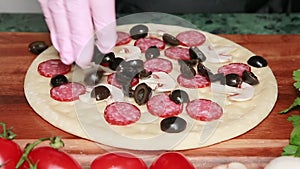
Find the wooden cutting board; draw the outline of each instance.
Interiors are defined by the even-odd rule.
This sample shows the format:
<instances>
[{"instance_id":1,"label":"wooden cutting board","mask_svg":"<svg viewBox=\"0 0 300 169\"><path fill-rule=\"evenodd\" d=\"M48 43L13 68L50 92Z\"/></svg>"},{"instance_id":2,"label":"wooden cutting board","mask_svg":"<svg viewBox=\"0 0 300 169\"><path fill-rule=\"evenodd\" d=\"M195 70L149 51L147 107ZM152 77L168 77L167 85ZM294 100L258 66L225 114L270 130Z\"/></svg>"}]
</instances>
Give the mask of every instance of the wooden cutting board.
<instances>
[{"instance_id":1,"label":"wooden cutting board","mask_svg":"<svg viewBox=\"0 0 300 169\"><path fill-rule=\"evenodd\" d=\"M255 128L237 138L204 148L181 151L185 155L190 158L197 168L208 169L215 165L234 161L245 162L250 169L262 168L271 159L281 154L282 149L288 142L289 135L292 129L292 124L286 120L292 114L299 114L297 109L285 115L280 115L277 113L284 109L292 103L297 96L297 92L293 85L292 72L300 67L300 35L219 35L239 44L257 54L266 58L278 82L278 99L270 115L260 124ZM40 137L61 136L64 140L67 146L63 149L73 156L86 168L95 157L105 152L119 149L99 145L87 140L82 139L65 132L46 122L33 111L25 99L23 88L23 83L26 72L31 63L36 56L28 51L28 44L33 41L42 40L50 45L49 33L26 33L0 32L0 120L6 123L9 127L13 127L13 131L17 134L16 140L22 147ZM148 164L162 152L149 152L129 151L143 157Z\"/></svg>"}]
</instances>

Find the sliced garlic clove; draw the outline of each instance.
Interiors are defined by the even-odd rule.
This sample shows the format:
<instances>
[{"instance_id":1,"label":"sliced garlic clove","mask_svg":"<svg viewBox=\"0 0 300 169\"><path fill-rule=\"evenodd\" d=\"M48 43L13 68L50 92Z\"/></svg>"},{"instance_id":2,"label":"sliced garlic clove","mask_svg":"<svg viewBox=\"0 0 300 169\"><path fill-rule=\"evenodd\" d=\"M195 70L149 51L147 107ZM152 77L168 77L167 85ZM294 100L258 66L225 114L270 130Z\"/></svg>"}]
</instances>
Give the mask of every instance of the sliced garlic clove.
<instances>
[{"instance_id":1,"label":"sliced garlic clove","mask_svg":"<svg viewBox=\"0 0 300 169\"><path fill-rule=\"evenodd\" d=\"M173 90L176 88L176 81L168 74L164 72L153 72L152 75L158 82L158 83L157 87L155 91L160 92L172 91Z\"/></svg>"},{"instance_id":2,"label":"sliced garlic clove","mask_svg":"<svg viewBox=\"0 0 300 169\"><path fill-rule=\"evenodd\" d=\"M233 101L245 101L249 100L253 98L255 92L255 88L252 86L248 84L243 82L241 86L241 93L229 96L229 99Z\"/></svg>"},{"instance_id":3,"label":"sliced garlic clove","mask_svg":"<svg viewBox=\"0 0 300 169\"><path fill-rule=\"evenodd\" d=\"M118 57L122 58L127 61L129 60L140 59L141 57L141 51L139 47L127 45L122 45L124 46L118 46L114 47L113 51L116 57Z\"/></svg>"},{"instance_id":4,"label":"sliced garlic clove","mask_svg":"<svg viewBox=\"0 0 300 169\"><path fill-rule=\"evenodd\" d=\"M232 87L227 85L223 85L218 83L211 83L211 91L214 92L222 94L233 95L240 94L242 91L242 89L234 87Z\"/></svg>"}]
</instances>

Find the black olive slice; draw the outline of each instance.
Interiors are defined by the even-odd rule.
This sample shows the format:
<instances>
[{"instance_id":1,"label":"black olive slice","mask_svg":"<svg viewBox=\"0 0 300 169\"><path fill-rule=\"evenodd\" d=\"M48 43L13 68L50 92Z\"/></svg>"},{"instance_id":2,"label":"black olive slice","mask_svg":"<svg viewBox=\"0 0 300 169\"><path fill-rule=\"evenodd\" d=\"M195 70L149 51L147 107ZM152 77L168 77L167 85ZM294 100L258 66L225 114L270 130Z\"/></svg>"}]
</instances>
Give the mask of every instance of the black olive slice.
<instances>
[{"instance_id":1,"label":"black olive slice","mask_svg":"<svg viewBox=\"0 0 300 169\"><path fill-rule=\"evenodd\" d=\"M200 62L199 62L197 66L197 70L198 74L203 76L208 77L214 74L205 66Z\"/></svg>"},{"instance_id":2,"label":"black olive slice","mask_svg":"<svg viewBox=\"0 0 300 169\"><path fill-rule=\"evenodd\" d=\"M35 41L31 43L30 43L28 47L30 52L32 52L34 54L39 54L41 53L48 48L48 45L43 41Z\"/></svg>"},{"instance_id":3,"label":"black olive slice","mask_svg":"<svg viewBox=\"0 0 300 169\"><path fill-rule=\"evenodd\" d=\"M147 26L140 24L141 25L136 25L129 30L131 31L129 31L132 38L133 39L137 40L135 39L137 39L146 37L148 34L148 32L149 30Z\"/></svg>"},{"instance_id":4,"label":"black olive slice","mask_svg":"<svg viewBox=\"0 0 300 169\"><path fill-rule=\"evenodd\" d=\"M152 91L150 87L144 83L139 84L135 89L134 92L134 98L135 102L139 105L142 105L146 103L149 99L151 95L151 91Z\"/></svg>"},{"instance_id":5,"label":"black olive slice","mask_svg":"<svg viewBox=\"0 0 300 169\"><path fill-rule=\"evenodd\" d=\"M96 101L104 100L105 99L109 97L110 95L110 91L107 87L103 86L97 86L94 88L93 89L91 93L91 97L96 99Z\"/></svg>"},{"instance_id":6,"label":"black olive slice","mask_svg":"<svg viewBox=\"0 0 300 169\"><path fill-rule=\"evenodd\" d=\"M103 70L96 70L98 71L93 71L86 74L88 75L85 75L84 82L85 84L89 86L93 86L99 83L102 77L103 77L103 72L104 74Z\"/></svg>"},{"instance_id":7,"label":"black olive slice","mask_svg":"<svg viewBox=\"0 0 300 169\"><path fill-rule=\"evenodd\" d=\"M180 42L177 38L170 34L166 33L164 33L162 37L163 41L168 44L172 46L176 46L180 44Z\"/></svg>"},{"instance_id":8,"label":"black olive slice","mask_svg":"<svg viewBox=\"0 0 300 169\"><path fill-rule=\"evenodd\" d=\"M262 67L266 67L268 65L267 61L262 57L260 56L253 56L249 58L247 62L248 64L254 67L260 68Z\"/></svg>"},{"instance_id":9,"label":"black olive slice","mask_svg":"<svg viewBox=\"0 0 300 169\"><path fill-rule=\"evenodd\" d=\"M216 73L218 74L213 74L209 75L209 79L211 82L222 81L223 81L225 77L223 73Z\"/></svg>"},{"instance_id":10,"label":"black olive slice","mask_svg":"<svg viewBox=\"0 0 300 169\"><path fill-rule=\"evenodd\" d=\"M182 76L188 79L189 79L193 78L196 74L196 73L195 69L191 66L184 64L180 66L180 71Z\"/></svg>"},{"instance_id":11,"label":"black olive slice","mask_svg":"<svg viewBox=\"0 0 300 169\"><path fill-rule=\"evenodd\" d=\"M124 62L124 59L119 57L117 57L109 64L109 68L113 70L117 70L118 66L123 62Z\"/></svg>"},{"instance_id":12,"label":"black olive slice","mask_svg":"<svg viewBox=\"0 0 300 169\"><path fill-rule=\"evenodd\" d=\"M169 133L178 133L184 131L186 129L187 123L183 118L179 117L178 117L172 116L174 117L170 117L163 119L160 123L160 127L162 131Z\"/></svg>"},{"instance_id":13,"label":"black olive slice","mask_svg":"<svg viewBox=\"0 0 300 169\"><path fill-rule=\"evenodd\" d=\"M183 90L178 89L173 91L172 91L169 96L170 100L171 100L177 104L179 104L186 103L190 101L188 94Z\"/></svg>"},{"instance_id":14,"label":"black olive slice","mask_svg":"<svg viewBox=\"0 0 300 169\"><path fill-rule=\"evenodd\" d=\"M151 71L147 71L145 68L143 71L139 72L139 78L141 79L150 77L151 74L152 76L152 72Z\"/></svg>"},{"instance_id":15,"label":"black olive slice","mask_svg":"<svg viewBox=\"0 0 300 169\"><path fill-rule=\"evenodd\" d=\"M53 77L52 77L50 81L51 86L56 87L56 86L60 86L60 85L68 83L68 81L67 77L66 77L63 75L57 75Z\"/></svg>"},{"instance_id":16,"label":"black olive slice","mask_svg":"<svg viewBox=\"0 0 300 169\"><path fill-rule=\"evenodd\" d=\"M133 60L131 60L127 61L127 65L132 68L137 70L139 72L143 70L144 70L144 64L143 60L137 59Z\"/></svg>"},{"instance_id":17,"label":"black olive slice","mask_svg":"<svg viewBox=\"0 0 300 169\"><path fill-rule=\"evenodd\" d=\"M258 79L253 72L245 70L242 75L242 80L247 83L251 85L254 85L259 84L259 80Z\"/></svg>"},{"instance_id":18,"label":"black olive slice","mask_svg":"<svg viewBox=\"0 0 300 169\"><path fill-rule=\"evenodd\" d=\"M204 62L206 59L206 57L201 50L197 47L190 47L189 50L189 54L191 58L192 59L196 59L200 61L200 62Z\"/></svg>"},{"instance_id":19,"label":"black olive slice","mask_svg":"<svg viewBox=\"0 0 300 169\"><path fill-rule=\"evenodd\" d=\"M160 54L160 50L156 47L158 46L152 46L148 48L145 53L145 57L148 61L150 59L157 58Z\"/></svg>"},{"instance_id":20,"label":"black olive slice","mask_svg":"<svg viewBox=\"0 0 300 169\"><path fill-rule=\"evenodd\" d=\"M115 55L113 52L108 52L110 53L105 54L102 59L100 63L100 64L104 66L109 67L109 66L113 61L114 63Z\"/></svg>"},{"instance_id":21,"label":"black olive slice","mask_svg":"<svg viewBox=\"0 0 300 169\"><path fill-rule=\"evenodd\" d=\"M198 61L199 60L194 59L188 60L180 60L179 58L178 62L180 66L182 65L186 65L193 66L197 65Z\"/></svg>"},{"instance_id":22,"label":"black olive slice","mask_svg":"<svg viewBox=\"0 0 300 169\"><path fill-rule=\"evenodd\" d=\"M225 75L225 77L222 81L221 79L221 84L225 84L229 86L236 87L240 87L240 85L241 85L243 81L241 77L237 74L232 73L230 74Z\"/></svg>"}]
</instances>

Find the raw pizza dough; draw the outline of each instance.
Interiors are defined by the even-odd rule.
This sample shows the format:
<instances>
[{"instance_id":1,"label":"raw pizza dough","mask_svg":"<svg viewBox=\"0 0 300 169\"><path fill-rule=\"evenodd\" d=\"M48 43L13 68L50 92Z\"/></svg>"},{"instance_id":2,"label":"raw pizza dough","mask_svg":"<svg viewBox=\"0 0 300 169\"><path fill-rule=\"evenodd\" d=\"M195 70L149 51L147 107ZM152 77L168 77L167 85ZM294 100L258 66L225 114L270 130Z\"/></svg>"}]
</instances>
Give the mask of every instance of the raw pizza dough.
<instances>
[{"instance_id":1,"label":"raw pizza dough","mask_svg":"<svg viewBox=\"0 0 300 169\"><path fill-rule=\"evenodd\" d=\"M207 98L220 104L223 108L224 113L220 120L206 123L200 122L192 119L184 112L180 114L188 123L186 130L180 133L174 134L168 134L161 131L159 123L162 119L151 115L144 106L140 107L142 113L142 117L137 123L127 126L114 126L110 125L104 120L103 111L107 103L106 102L96 103L86 103L79 100L72 102L59 102L52 99L49 94L51 88L50 84L50 78L42 77L37 71L38 64L46 60L54 58L58 58L57 52L52 46L36 58L30 66L26 75L24 87L27 100L37 114L56 127L80 137L89 139L102 144L115 147L138 150L179 150L197 148L207 146L227 140L231 139L248 131L256 126L265 119L271 111L277 99L277 82L270 68L269 67L259 68L251 67L252 71L260 80L260 84L255 86L255 93L253 98L249 101L237 102L228 100L224 95L213 92L209 87L202 89L189 89L192 98ZM245 63L254 53L233 42L223 38L206 32L201 32L206 35L208 45L212 44L215 47L227 47L235 49L230 52L233 57L232 62L240 62ZM149 32L154 34L162 30L174 35L190 29L185 27L153 24L146 24L149 28ZM71 73L67 74L70 81L82 81L83 77L83 71L74 65ZM223 64L210 64L205 62L206 66L214 72ZM128 32L133 25L123 25L116 28L120 31ZM127 98L120 98L126 101L133 101ZM177 77L173 71L173 77ZM178 61L172 61L174 64ZM133 41L129 44L133 45Z\"/></svg>"}]
</instances>

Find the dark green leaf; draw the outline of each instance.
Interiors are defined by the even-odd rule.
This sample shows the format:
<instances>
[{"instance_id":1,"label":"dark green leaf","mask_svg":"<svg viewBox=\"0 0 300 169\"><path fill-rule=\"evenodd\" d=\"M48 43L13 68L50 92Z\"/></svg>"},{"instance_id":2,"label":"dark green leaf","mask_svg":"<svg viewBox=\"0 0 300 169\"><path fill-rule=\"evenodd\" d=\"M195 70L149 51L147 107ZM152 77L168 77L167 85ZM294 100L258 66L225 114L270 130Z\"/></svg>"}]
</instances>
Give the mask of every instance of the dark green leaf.
<instances>
[{"instance_id":1,"label":"dark green leaf","mask_svg":"<svg viewBox=\"0 0 300 169\"><path fill-rule=\"evenodd\" d=\"M293 145L288 145L284 147L282 154L284 156L292 156L290 155L294 156L298 150L299 148L299 146Z\"/></svg>"},{"instance_id":2,"label":"dark green leaf","mask_svg":"<svg viewBox=\"0 0 300 169\"><path fill-rule=\"evenodd\" d=\"M293 79L296 81L300 81L300 69L296 70L293 72Z\"/></svg>"},{"instance_id":3,"label":"dark green leaf","mask_svg":"<svg viewBox=\"0 0 300 169\"><path fill-rule=\"evenodd\" d=\"M296 98L290 107L278 113L281 114L286 114L287 113L292 109L300 105L300 97Z\"/></svg>"}]
</instances>

